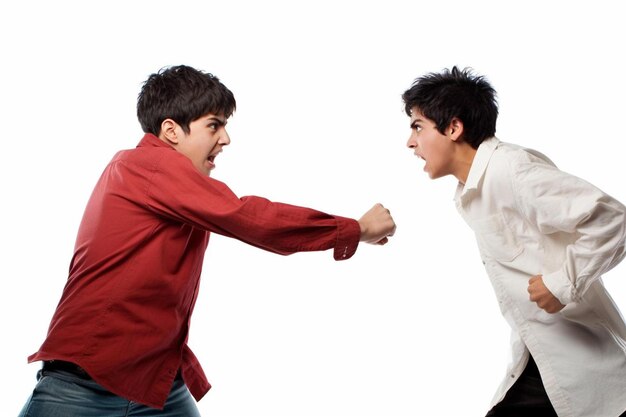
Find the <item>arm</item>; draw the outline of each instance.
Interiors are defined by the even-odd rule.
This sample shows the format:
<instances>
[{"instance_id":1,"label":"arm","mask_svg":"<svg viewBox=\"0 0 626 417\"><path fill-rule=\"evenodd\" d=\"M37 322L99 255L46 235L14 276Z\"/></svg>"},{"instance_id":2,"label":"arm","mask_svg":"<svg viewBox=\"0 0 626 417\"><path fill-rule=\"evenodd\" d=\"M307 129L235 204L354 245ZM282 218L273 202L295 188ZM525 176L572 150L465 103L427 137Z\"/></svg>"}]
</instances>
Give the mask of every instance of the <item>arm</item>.
<instances>
[{"instance_id":1,"label":"arm","mask_svg":"<svg viewBox=\"0 0 626 417\"><path fill-rule=\"evenodd\" d=\"M395 226L387 210L377 206L364 215L360 222L353 219L327 214L313 209L274 202L257 196L237 197L223 182L201 175L184 157L175 156L168 163L168 171L158 170L150 181L151 185L147 193L147 203L150 210L161 216L202 229L237 239L259 248L284 255L304 251L318 251L333 248L335 260L348 259L354 254L360 241L371 243L380 242L393 233Z\"/></svg>"},{"instance_id":2,"label":"arm","mask_svg":"<svg viewBox=\"0 0 626 417\"><path fill-rule=\"evenodd\" d=\"M512 179L518 206L529 222L537 227L542 234L549 234L563 232L576 236L575 240L564 248L565 252L564 262L558 270L544 273L542 277L533 277L529 283L529 292L533 301L547 305L549 310L554 310L563 305L579 300L593 282L616 265L625 255L624 241L626 237L626 208L620 203L597 188L581 179L558 170L552 165L537 157L530 156L518 166ZM543 291L543 285L555 299L551 301Z\"/></svg>"}]
</instances>

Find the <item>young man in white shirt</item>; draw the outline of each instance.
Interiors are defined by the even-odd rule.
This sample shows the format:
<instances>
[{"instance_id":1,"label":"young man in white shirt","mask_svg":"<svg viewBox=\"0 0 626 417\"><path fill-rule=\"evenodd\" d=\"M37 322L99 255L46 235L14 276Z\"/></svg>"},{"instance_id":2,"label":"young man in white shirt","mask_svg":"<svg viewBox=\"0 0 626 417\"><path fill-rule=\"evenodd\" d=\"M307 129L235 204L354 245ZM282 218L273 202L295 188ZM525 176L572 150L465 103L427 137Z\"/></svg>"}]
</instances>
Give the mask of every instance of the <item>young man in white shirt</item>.
<instances>
[{"instance_id":1,"label":"young man in white shirt","mask_svg":"<svg viewBox=\"0 0 626 417\"><path fill-rule=\"evenodd\" d=\"M459 181L455 196L457 210L475 233L482 260L496 293L502 313L512 328L512 362L492 401L487 416L514 416L609 417L626 416L626 324L604 286L600 277L625 257L626 207L594 186L579 178L561 171L546 157L538 152L500 141L494 136L498 111L495 91L484 77L454 67L439 73L431 73L418 78L402 96L412 131L407 146L425 161L424 171L433 179L453 174Z\"/></svg>"}]
</instances>

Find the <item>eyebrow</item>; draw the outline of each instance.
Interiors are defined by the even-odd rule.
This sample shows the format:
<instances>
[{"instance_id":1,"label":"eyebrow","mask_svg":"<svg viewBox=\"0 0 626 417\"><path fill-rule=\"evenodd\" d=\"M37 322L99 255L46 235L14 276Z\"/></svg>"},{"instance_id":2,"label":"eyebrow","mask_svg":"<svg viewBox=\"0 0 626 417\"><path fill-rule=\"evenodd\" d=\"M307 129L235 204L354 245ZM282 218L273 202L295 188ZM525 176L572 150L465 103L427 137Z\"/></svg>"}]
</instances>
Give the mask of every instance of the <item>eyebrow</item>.
<instances>
[{"instance_id":1,"label":"eyebrow","mask_svg":"<svg viewBox=\"0 0 626 417\"><path fill-rule=\"evenodd\" d=\"M422 120L418 118L411 121L410 126L411 130L412 129L420 122L422 122Z\"/></svg>"},{"instance_id":2,"label":"eyebrow","mask_svg":"<svg viewBox=\"0 0 626 417\"><path fill-rule=\"evenodd\" d=\"M220 118L216 116L211 116L206 119L206 122L211 122L209 121L217 122L222 126L226 126L227 122L227 121Z\"/></svg>"}]
</instances>

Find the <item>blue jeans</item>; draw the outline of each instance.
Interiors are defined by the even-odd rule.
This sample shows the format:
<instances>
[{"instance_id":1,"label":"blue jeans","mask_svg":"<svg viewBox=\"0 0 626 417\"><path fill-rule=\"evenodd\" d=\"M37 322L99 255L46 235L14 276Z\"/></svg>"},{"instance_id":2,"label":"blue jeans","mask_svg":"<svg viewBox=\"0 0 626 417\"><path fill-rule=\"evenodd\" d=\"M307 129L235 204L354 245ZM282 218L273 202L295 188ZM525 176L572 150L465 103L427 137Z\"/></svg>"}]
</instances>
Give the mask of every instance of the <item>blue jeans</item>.
<instances>
[{"instance_id":1,"label":"blue jeans","mask_svg":"<svg viewBox=\"0 0 626 417\"><path fill-rule=\"evenodd\" d=\"M42 371L38 372L38 382L32 394L20 413L19 417L140 417L200 417L199 411L184 382L179 377L175 380L163 410L154 409L125 399L109 392L92 380L83 379L71 373L62 371Z\"/></svg>"}]
</instances>

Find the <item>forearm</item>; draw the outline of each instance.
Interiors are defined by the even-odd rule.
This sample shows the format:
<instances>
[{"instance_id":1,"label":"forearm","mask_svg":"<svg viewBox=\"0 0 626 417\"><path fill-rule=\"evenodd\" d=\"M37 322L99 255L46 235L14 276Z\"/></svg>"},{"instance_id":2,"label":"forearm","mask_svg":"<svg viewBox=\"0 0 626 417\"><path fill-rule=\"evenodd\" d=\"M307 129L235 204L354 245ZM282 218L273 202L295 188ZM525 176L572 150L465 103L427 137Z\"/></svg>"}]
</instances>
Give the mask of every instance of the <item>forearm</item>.
<instances>
[{"instance_id":1,"label":"forearm","mask_svg":"<svg viewBox=\"0 0 626 417\"><path fill-rule=\"evenodd\" d=\"M276 253L286 255L297 252L312 251L321 251L334 248L334 259L339 260L348 259L354 254L358 246L360 235L360 228L358 222L353 219L327 214L313 209L281 203L271 202L261 197L249 196L241 199L242 205L239 209L225 215L218 221L212 222L220 227L214 227L214 231L223 235L235 238L249 244Z\"/></svg>"}]
</instances>

